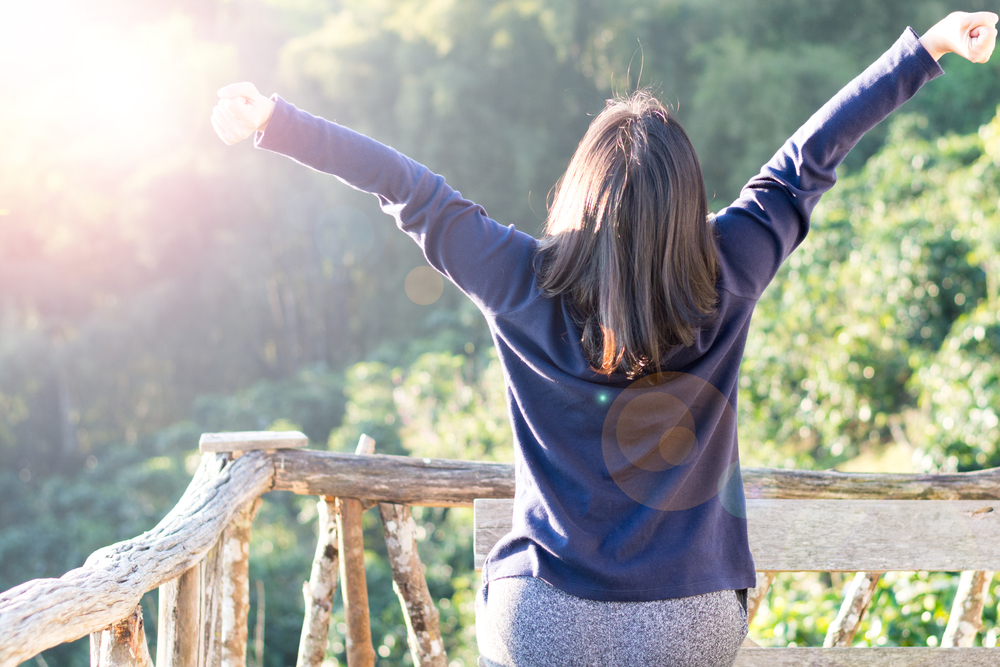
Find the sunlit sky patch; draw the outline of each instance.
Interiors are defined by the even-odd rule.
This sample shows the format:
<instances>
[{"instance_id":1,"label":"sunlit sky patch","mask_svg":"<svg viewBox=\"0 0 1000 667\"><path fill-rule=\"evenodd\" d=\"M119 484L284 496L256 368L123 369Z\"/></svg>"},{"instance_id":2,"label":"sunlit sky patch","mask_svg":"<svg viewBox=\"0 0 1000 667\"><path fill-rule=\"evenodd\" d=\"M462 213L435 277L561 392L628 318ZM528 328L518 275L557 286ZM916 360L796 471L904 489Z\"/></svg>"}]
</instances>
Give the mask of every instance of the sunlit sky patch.
<instances>
[{"instance_id":1,"label":"sunlit sky patch","mask_svg":"<svg viewBox=\"0 0 1000 667\"><path fill-rule=\"evenodd\" d=\"M135 157L167 141L172 128L177 128L177 89L184 90L184 73L191 68L189 49L194 44L189 23L181 19L145 23L107 11L99 12L88 2L61 0L33 0L29 2L0 1L0 85L4 91L0 105L0 121L22 139L18 142L3 141L7 150L36 150L56 144L89 160L116 161Z\"/></svg>"}]
</instances>

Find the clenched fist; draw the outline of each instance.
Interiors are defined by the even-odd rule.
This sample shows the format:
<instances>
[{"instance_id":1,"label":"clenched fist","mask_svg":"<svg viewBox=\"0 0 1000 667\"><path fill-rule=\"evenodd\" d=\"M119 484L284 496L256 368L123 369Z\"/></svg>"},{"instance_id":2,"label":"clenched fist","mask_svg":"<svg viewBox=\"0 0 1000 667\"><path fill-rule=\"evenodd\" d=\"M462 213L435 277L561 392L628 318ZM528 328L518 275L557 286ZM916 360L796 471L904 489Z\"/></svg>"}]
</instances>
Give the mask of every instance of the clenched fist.
<instances>
[{"instance_id":1,"label":"clenched fist","mask_svg":"<svg viewBox=\"0 0 1000 667\"><path fill-rule=\"evenodd\" d=\"M219 136L227 145L232 145L247 138L258 131L264 131L269 121L275 105L273 101L262 95L252 83L236 83L221 88L218 92L220 99L212 112L212 125Z\"/></svg>"},{"instance_id":2,"label":"clenched fist","mask_svg":"<svg viewBox=\"0 0 1000 667\"><path fill-rule=\"evenodd\" d=\"M950 14L933 26L922 36L920 41L932 56L937 60L946 53L955 53L975 63L984 63L988 61L994 49L997 35L996 25L998 21L998 15L991 12L979 12L973 13L955 12Z\"/></svg>"}]
</instances>

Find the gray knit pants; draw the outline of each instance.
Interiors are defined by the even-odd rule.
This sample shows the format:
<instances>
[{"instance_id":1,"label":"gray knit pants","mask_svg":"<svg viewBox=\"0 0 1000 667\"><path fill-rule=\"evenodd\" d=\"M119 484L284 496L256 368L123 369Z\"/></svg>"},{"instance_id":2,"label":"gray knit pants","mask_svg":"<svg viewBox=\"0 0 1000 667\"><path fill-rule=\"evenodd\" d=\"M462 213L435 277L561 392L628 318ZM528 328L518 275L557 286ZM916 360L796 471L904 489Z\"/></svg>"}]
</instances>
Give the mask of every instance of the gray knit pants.
<instances>
[{"instance_id":1,"label":"gray knit pants","mask_svg":"<svg viewBox=\"0 0 1000 667\"><path fill-rule=\"evenodd\" d=\"M483 587L476 599L476 625L481 667L636 667L659 666L692 667L731 667L748 630L746 611L736 592L729 590L688 597L648 602L603 602L574 597L532 576L496 579Z\"/></svg>"}]
</instances>

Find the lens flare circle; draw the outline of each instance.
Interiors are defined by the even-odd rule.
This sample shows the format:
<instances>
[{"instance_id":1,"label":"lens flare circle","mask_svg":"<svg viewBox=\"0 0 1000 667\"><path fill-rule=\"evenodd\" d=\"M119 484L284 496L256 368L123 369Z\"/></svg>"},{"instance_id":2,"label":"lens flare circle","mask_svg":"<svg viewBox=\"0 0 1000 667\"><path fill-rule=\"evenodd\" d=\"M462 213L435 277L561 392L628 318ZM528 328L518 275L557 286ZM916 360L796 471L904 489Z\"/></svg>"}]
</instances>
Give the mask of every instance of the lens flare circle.
<instances>
[{"instance_id":1,"label":"lens flare circle","mask_svg":"<svg viewBox=\"0 0 1000 667\"><path fill-rule=\"evenodd\" d=\"M736 437L736 413L726 397L710 383L694 375L674 372L663 372L644 377L625 388L613 402L606 417L602 434L602 450L609 473L620 490L640 504L663 511L678 511L693 508L720 494L725 509L736 516L745 516Z\"/></svg>"},{"instance_id":2,"label":"lens flare circle","mask_svg":"<svg viewBox=\"0 0 1000 667\"><path fill-rule=\"evenodd\" d=\"M430 266L419 266L409 272L404 281L404 289L407 296L410 300L419 305L430 305L434 303L442 296L444 288L443 276Z\"/></svg>"}]
</instances>

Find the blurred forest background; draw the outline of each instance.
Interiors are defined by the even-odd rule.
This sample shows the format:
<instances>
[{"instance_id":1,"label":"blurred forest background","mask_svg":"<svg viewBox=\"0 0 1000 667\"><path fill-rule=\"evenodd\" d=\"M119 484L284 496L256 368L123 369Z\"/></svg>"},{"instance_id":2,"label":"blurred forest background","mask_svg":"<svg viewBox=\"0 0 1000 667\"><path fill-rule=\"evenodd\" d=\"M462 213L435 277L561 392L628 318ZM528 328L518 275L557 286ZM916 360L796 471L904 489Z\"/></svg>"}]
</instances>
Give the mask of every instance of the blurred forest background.
<instances>
[{"instance_id":1,"label":"blurred forest background","mask_svg":"<svg viewBox=\"0 0 1000 667\"><path fill-rule=\"evenodd\" d=\"M888 47L908 24L922 32L951 9L998 9L997 3L914 0L350 0L39 0L0 7L0 476L0 590L79 567L92 550L150 529L178 499L195 466L198 435L206 431L302 428L317 448L351 451L363 431L375 437L380 453L495 460L512 458L502 379L486 325L472 304L448 284L439 297L418 249L378 211L374 199L248 145L223 147L208 122L217 87L243 79L394 146L434 169L498 220L537 235L545 216L546 198L590 120L612 94L651 84L679 112L701 156L713 209L720 210L808 115ZM758 307L743 367L740 428L744 465L886 471L955 471L1000 465L1000 330L998 301L1000 262L1000 56L984 67L945 56L946 76L931 83L849 155L840 183L816 212L812 234L786 265ZM315 528L315 500L271 493L254 526L250 576L263 582L266 618L264 666L293 665ZM438 602L449 656L455 666L475 664L470 512L416 510L431 590ZM949 574L895 573L885 576L857 642L874 645L936 645L958 580ZM762 645L819 645L839 603L843 577L807 574L779 576L750 633ZM367 516L373 635L382 665L410 663L376 517ZM87 665L86 645L81 641L45 652L48 665ZM998 587L990 592L981 643L996 645ZM145 598L147 632L155 644L155 593ZM329 662L344 661L342 634L334 627Z\"/></svg>"}]
</instances>

